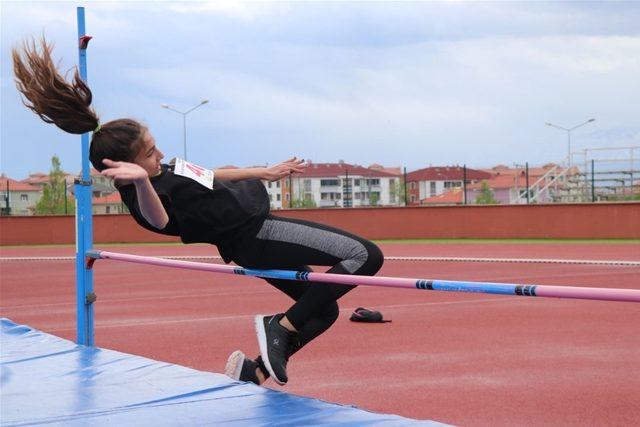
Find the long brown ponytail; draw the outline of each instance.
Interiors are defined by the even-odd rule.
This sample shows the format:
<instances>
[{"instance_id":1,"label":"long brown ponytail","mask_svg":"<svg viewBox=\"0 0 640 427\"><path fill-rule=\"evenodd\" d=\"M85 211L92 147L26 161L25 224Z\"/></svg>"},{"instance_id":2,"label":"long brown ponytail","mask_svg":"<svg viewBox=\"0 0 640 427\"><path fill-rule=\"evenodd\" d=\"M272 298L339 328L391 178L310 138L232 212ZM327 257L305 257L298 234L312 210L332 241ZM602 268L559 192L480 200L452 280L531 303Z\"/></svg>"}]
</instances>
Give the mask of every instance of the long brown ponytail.
<instances>
[{"instance_id":1,"label":"long brown ponytail","mask_svg":"<svg viewBox=\"0 0 640 427\"><path fill-rule=\"evenodd\" d=\"M92 92L79 75L76 68L72 81L68 81L59 72L51 56L52 47L43 37L40 41L39 50L35 40L25 41L21 50L12 48L16 85L23 97L23 104L38 115L43 121L54 124L61 129L71 134L81 134L93 131L90 149L90 160L94 167L100 171L106 168L102 161L105 157L115 161L133 161L143 144L146 127L131 119L118 119L100 125L98 116L91 106L92 100Z\"/></svg>"},{"instance_id":2,"label":"long brown ponytail","mask_svg":"<svg viewBox=\"0 0 640 427\"><path fill-rule=\"evenodd\" d=\"M40 117L45 122L54 124L64 131L74 134L82 134L93 130L99 125L99 118L91 107L92 97L91 91L80 77L76 68L72 82L68 82L58 71L51 57L52 45L47 44L46 40L42 37L39 50L34 40L24 42L22 49L22 56L15 47L12 51L17 88L23 96L23 103Z\"/></svg>"}]
</instances>

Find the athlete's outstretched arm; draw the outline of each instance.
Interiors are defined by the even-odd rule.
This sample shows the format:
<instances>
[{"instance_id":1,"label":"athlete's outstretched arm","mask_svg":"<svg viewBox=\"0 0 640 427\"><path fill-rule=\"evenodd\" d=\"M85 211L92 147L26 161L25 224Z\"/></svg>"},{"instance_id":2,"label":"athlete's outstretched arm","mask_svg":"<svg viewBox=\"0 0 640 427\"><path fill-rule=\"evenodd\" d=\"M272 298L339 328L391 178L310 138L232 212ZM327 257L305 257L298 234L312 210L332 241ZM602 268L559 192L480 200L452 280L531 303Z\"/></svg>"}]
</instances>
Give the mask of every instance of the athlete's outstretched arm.
<instances>
[{"instance_id":1,"label":"athlete's outstretched arm","mask_svg":"<svg viewBox=\"0 0 640 427\"><path fill-rule=\"evenodd\" d=\"M136 188L137 199L140 210L143 216L150 225L160 230L164 229L169 221L168 215L162 204L161 200L151 184L147 171L135 163L121 162L104 159L103 162L109 168L102 171L103 175L113 178L122 182L132 182Z\"/></svg>"},{"instance_id":2,"label":"athlete's outstretched arm","mask_svg":"<svg viewBox=\"0 0 640 427\"><path fill-rule=\"evenodd\" d=\"M303 172L306 167L304 160L300 160L295 157L270 167L247 168L233 169L214 169L214 179L225 180L263 179L264 180L272 181L280 179L294 172Z\"/></svg>"}]
</instances>

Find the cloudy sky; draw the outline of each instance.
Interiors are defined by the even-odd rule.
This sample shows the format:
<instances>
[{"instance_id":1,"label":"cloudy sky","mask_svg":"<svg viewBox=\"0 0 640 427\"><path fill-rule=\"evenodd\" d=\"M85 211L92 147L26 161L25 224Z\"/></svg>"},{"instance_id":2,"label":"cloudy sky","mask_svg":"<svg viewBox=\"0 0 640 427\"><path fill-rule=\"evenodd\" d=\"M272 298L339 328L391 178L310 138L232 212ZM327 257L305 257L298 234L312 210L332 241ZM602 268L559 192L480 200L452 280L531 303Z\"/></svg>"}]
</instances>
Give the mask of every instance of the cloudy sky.
<instances>
[{"instance_id":1,"label":"cloudy sky","mask_svg":"<svg viewBox=\"0 0 640 427\"><path fill-rule=\"evenodd\" d=\"M640 145L640 2L474 2L452 1L426 2L159 2L113 1L57 2L1 1L1 131L0 170L13 178L25 178L29 172L49 170L51 155L58 154L66 171L80 169L79 138L46 124L22 106L12 78L10 49L26 37L43 35L56 44L55 54L65 72L77 63L76 6L86 6L87 33L94 37L88 51L89 81L94 94L94 106L104 121L122 117L137 118L149 126L168 159L182 154L182 116L160 107L163 102L183 112L207 98L210 102L187 115L189 160L205 166L272 164L293 155L319 162L381 163L388 166L405 166L410 170L431 165L467 164L470 168L528 162L533 165L561 161L567 154L567 133L544 125L546 121L568 128L595 117L596 121L572 132L572 149Z\"/></svg>"}]
</instances>

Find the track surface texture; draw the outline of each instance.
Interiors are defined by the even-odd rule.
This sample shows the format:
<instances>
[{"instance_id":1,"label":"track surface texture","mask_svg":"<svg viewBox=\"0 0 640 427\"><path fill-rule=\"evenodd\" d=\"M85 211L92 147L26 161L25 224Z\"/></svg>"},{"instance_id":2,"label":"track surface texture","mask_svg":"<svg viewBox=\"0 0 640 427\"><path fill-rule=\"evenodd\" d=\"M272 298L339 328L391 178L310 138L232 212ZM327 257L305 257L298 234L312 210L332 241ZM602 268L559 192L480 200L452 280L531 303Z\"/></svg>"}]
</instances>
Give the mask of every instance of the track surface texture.
<instances>
[{"instance_id":1,"label":"track surface texture","mask_svg":"<svg viewBox=\"0 0 640 427\"><path fill-rule=\"evenodd\" d=\"M375 411L468 426L534 425L538 426L637 425L640 419L640 304L359 287L341 300L341 314L334 327L290 360L289 384L282 388L269 380L267 387ZM254 357L258 352L253 326L253 315L283 312L290 303L287 297L257 278L212 274L99 260L95 264L96 318L96 345L208 371L222 372L228 355L237 348ZM73 261L0 261L0 316L66 338L75 340L75 277ZM418 278L640 289L640 266L622 266L457 262L386 261L380 275ZM537 258L640 261L640 244L594 243L475 243L419 244L381 243L385 256ZM95 249L147 255L218 255L213 246L102 246ZM0 252L0 257L73 256L74 247L5 247ZM357 306L378 310L394 322L382 324L356 324L347 319Z\"/></svg>"}]
</instances>

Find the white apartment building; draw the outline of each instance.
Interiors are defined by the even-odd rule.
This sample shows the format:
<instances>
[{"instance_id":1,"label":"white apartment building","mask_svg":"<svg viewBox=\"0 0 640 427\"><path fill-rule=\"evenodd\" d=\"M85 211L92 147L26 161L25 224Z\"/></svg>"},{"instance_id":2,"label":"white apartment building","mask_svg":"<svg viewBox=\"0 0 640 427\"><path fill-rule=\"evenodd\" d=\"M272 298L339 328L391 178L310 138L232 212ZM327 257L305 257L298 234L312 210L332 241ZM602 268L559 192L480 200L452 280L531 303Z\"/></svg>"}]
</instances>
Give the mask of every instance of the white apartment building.
<instances>
[{"instance_id":1,"label":"white apartment building","mask_svg":"<svg viewBox=\"0 0 640 427\"><path fill-rule=\"evenodd\" d=\"M267 181L263 181L266 189L269 196L271 207L273 209L281 209L284 207L288 207L289 198L287 197L285 201L285 196L289 195L288 187L290 182L288 178L284 178L284 179L276 181L271 182Z\"/></svg>"},{"instance_id":2,"label":"white apartment building","mask_svg":"<svg viewBox=\"0 0 640 427\"><path fill-rule=\"evenodd\" d=\"M403 201L400 196L401 175L399 169L388 170L377 165L366 167L344 163L315 163L309 162L305 172L288 177L277 183L271 183L272 187L267 189L273 196L272 206L276 209L300 206L311 205L320 208L344 207L385 206L400 206Z\"/></svg>"}]
</instances>

